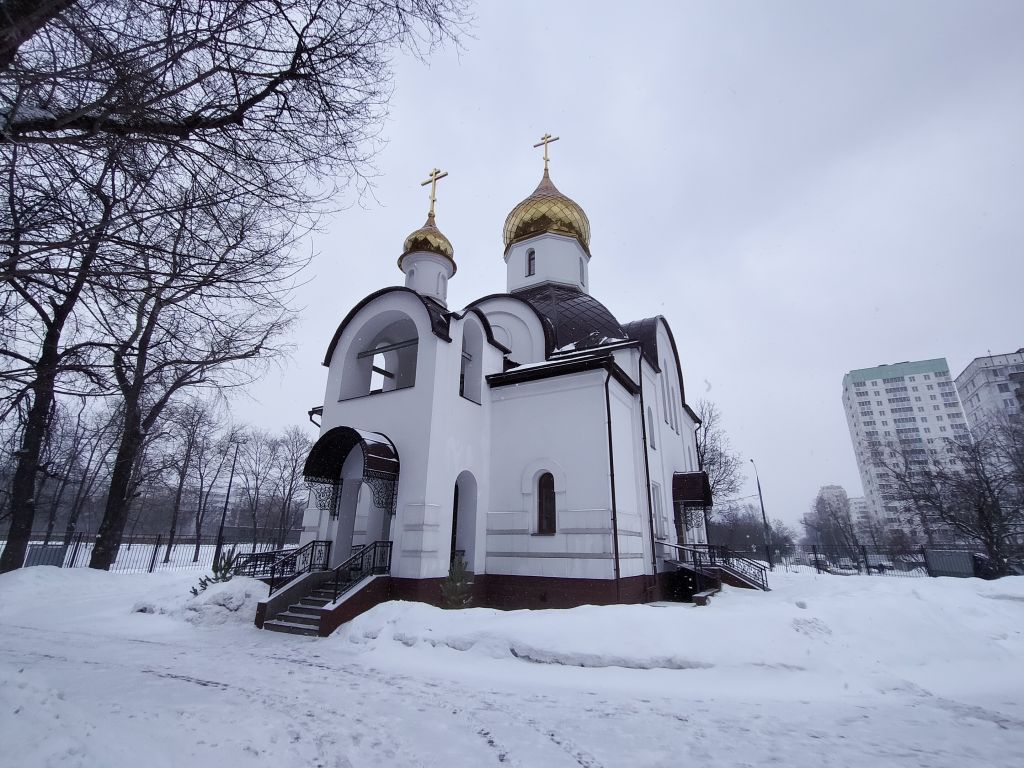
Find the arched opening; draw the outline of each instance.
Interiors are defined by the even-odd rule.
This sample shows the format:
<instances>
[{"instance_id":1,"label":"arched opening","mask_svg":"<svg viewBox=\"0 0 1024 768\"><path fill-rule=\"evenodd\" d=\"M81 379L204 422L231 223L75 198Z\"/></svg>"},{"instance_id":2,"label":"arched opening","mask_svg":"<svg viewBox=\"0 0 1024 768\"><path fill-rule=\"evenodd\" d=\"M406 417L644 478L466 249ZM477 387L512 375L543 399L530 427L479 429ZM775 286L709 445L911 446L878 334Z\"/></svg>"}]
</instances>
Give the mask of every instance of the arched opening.
<instances>
[{"instance_id":1,"label":"arched opening","mask_svg":"<svg viewBox=\"0 0 1024 768\"><path fill-rule=\"evenodd\" d=\"M554 477L550 472L543 472L537 480L537 534L554 534L556 530L556 501Z\"/></svg>"},{"instance_id":2,"label":"arched opening","mask_svg":"<svg viewBox=\"0 0 1024 768\"><path fill-rule=\"evenodd\" d=\"M535 250L531 248L527 251L526 258L526 276L533 276L536 272L536 255Z\"/></svg>"},{"instance_id":3,"label":"arched opening","mask_svg":"<svg viewBox=\"0 0 1024 768\"><path fill-rule=\"evenodd\" d=\"M343 427L338 427L325 433L314 445L305 463L303 473L310 490L310 504L320 510L318 537L332 542L331 562L334 566L349 557L354 546L379 540L389 540L391 521L394 514L399 467L398 456L393 444L384 435Z\"/></svg>"},{"instance_id":4,"label":"arched opening","mask_svg":"<svg viewBox=\"0 0 1024 768\"><path fill-rule=\"evenodd\" d=\"M468 321L464 323L460 370L459 395L477 404L481 403L482 377L483 333L478 321Z\"/></svg>"},{"instance_id":5,"label":"arched opening","mask_svg":"<svg viewBox=\"0 0 1024 768\"><path fill-rule=\"evenodd\" d=\"M456 557L462 557L468 571L475 572L475 547L477 512L477 499L478 493L477 482L473 474L467 470L460 473L456 481L454 490L451 541L451 559L453 563Z\"/></svg>"},{"instance_id":6,"label":"arched opening","mask_svg":"<svg viewBox=\"0 0 1024 768\"><path fill-rule=\"evenodd\" d=\"M648 406L647 411L647 425L649 444L651 449L656 449L655 428L652 408Z\"/></svg>"},{"instance_id":7,"label":"arched opening","mask_svg":"<svg viewBox=\"0 0 1024 768\"><path fill-rule=\"evenodd\" d=\"M407 388L415 386L418 348L418 333L414 321L403 313L393 311L383 313L369 322L356 337L352 350L346 357L339 396L341 400Z\"/></svg>"}]
</instances>

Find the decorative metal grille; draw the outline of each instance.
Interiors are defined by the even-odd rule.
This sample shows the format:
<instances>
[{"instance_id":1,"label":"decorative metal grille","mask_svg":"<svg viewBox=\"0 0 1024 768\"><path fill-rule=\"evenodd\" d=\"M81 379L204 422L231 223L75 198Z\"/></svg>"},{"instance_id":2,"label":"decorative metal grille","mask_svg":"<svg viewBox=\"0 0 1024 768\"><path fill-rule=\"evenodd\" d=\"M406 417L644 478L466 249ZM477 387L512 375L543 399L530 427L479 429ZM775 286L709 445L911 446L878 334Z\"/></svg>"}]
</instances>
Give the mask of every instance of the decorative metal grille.
<instances>
[{"instance_id":1,"label":"decorative metal grille","mask_svg":"<svg viewBox=\"0 0 1024 768\"><path fill-rule=\"evenodd\" d=\"M306 477L305 480L317 509L330 511L332 517L337 516L339 502L343 485L342 481L323 478Z\"/></svg>"},{"instance_id":2,"label":"decorative metal grille","mask_svg":"<svg viewBox=\"0 0 1024 768\"><path fill-rule=\"evenodd\" d=\"M391 515L395 513L397 479L392 475L373 470L364 470L363 480L370 486L374 504L378 508L388 511Z\"/></svg>"}]
</instances>

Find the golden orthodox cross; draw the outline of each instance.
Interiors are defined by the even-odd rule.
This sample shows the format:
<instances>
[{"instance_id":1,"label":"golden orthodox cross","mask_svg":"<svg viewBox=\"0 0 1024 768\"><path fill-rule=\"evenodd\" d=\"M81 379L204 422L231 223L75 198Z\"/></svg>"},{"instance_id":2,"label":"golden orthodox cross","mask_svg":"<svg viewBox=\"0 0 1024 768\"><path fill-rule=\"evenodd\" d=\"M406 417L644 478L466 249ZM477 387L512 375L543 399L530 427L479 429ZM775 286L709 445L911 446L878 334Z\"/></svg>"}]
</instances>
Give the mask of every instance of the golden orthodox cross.
<instances>
[{"instance_id":1,"label":"golden orthodox cross","mask_svg":"<svg viewBox=\"0 0 1024 768\"><path fill-rule=\"evenodd\" d=\"M544 148L544 170L547 171L549 159L548 148L549 144L559 140L559 137L553 137L547 133L541 138L541 141L533 146L535 148L543 146Z\"/></svg>"},{"instance_id":2,"label":"golden orthodox cross","mask_svg":"<svg viewBox=\"0 0 1024 768\"><path fill-rule=\"evenodd\" d=\"M431 171L427 180L421 183L421 186L431 185L430 202L429 216L434 217L436 197L436 187L437 181L447 176L448 172L443 172L436 168Z\"/></svg>"}]
</instances>

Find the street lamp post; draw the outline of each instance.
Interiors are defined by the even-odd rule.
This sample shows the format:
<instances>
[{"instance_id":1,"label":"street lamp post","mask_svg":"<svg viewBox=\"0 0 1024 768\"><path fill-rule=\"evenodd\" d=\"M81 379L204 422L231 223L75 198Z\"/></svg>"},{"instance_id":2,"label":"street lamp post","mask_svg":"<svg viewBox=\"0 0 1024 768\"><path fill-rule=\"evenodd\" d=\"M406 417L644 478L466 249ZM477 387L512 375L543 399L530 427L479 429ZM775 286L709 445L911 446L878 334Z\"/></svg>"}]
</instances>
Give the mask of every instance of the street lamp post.
<instances>
[{"instance_id":1,"label":"street lamp post","mask_svg":"<svg viewBox=\"0 0 1024 768\"><path fill-rule=\"evenodd\" d=\"M217 562L221 554L223 543L224 528L231 490L237 459L240 442L236 442L232 465L229 476L229 481L225 497L216 543L214 557L214 562Z\"/></svg>"},{"instance_id":2,"label":"street lamp post","mask_svg":"<svg viewBox=\"0 0 1024 768\"><path fill-rule=\"evenodd\" d=\"M754 468L761 510L763 525L764 540L767 554L769 569L774 570L773 558L771 549L772 545L771 538L771 530L767 520L764 506L763 497L756 464L752 457L750 460Z\"/></svg>"}]
</instances>

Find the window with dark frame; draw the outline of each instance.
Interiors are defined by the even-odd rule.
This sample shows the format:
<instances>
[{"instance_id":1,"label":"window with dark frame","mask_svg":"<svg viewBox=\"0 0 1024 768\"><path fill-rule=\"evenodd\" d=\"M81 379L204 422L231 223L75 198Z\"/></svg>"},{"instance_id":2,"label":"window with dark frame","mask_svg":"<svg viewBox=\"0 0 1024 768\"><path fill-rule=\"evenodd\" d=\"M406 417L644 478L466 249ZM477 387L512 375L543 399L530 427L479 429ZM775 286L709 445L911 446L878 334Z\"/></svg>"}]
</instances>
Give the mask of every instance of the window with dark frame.
<instances>
[{"instance_id":1,"label":"window with dark frame","mask_svg":"<svg viewBox=\"0 0 1024 768\"><path fill-rule=\"evenodd\" d=\"M554 534L556 530L556 508L554 478L550 472L544 472L538 479L538 519L537 534Z\"/></svg>"},{"instance_id":2,"label":"window with dark frame","mask_svg":"<svg viewBox=\"0 0 1024 768\"><path fill-rule=\"evenodd\" d=\"M526 270L526 276L531 276L535 275L536 259L535 249L528 249L526 257L527 261Z\"/></svg>"}]
</instances>

